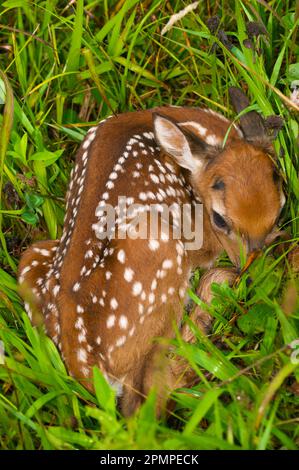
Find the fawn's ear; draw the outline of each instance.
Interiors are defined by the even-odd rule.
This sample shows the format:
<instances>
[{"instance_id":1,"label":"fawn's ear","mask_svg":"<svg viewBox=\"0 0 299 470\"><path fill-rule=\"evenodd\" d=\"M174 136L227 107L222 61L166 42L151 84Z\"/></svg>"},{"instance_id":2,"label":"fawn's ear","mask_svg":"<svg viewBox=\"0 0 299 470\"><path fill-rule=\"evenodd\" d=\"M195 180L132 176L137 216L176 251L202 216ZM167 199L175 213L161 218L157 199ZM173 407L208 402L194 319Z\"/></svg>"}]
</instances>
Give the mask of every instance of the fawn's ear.
<instances>
[{"instance_id":1,"label":"fawn's ear","mask_svg":"<svg viewBox=\"0 0 299 470\"><path fill-rule=\"evenodd\" d=\"M210 159L214 157L217 152L215 147L208 144L202 140L195 134L189 130L183 129L176 122L170 118L157 113L153 113L153 124L156 141L163 150L174 158L178 165L192 172L202 168Z\"/></svg>"},{"instance_id":2,"label":"fawn's ear","mask_svg":"<svg viewBox=\"0 0 299 470\"><path fill-rule=\"evenodd\" d=\"M252 142L256 141L265 140L269 140L265 128L264 121L260 114L255 111L250 111L240 117L240 126L244 134L245 139ZM247 97L242 90L236 87L229 87L229 93L232 104L234 108L238 114L245 109L250 105L250 103Z\"/></svg>"}]
</instances>

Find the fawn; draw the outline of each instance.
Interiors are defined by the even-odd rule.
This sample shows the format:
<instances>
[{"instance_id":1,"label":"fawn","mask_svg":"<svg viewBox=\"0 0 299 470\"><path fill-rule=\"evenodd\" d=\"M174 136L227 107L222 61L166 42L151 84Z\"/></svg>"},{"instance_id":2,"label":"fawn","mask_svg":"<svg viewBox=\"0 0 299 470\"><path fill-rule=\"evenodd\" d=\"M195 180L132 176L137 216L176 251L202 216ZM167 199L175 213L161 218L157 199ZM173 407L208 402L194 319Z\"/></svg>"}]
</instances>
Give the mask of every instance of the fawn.
<instances>
[{"instance_id":1,"label":"fawn","mask_svg":"<svg viewBox=\"0 0 299 470\"><path fill-rule=\"evenodd\" d=\"M273 232L285 199L280 178L275 166L274 151L260 115L252 111L240 117L240 129L223 116L208 109L176 107L163 107L155 109L117 115L90 129L77 154L67 196L65 223L61 239L36 242L23 253L19 268L19 281L27 312L33 324L44 323L47 333L58 347L70 374L92 389L92 366L97 365L117 391L122 412L128 416L136 410L154 384L157 388L159 397L188 382L175 360L160 356L164 346L153 339L160 337L171 339L175 336L173 325L181 328L182 336L188 341L194 340L189 329L181 325L190 272L197 267L209 269L201 281L198 293L205 302L210 302L212 295L210 287L212 282L234 281L239 265L240 245L247 255L263 247L267 236ZM173 238L160 222L157 238L122 237L115 227L128 227L136 215L143 212L143 222L147 223L150 204L172 206L171 228L175 226L180 208L184 203L194 207L201 201L203 205L203 240L200 249L186 249L186 238ZM110 235L103 235L103 223L106 219L105 208L108 202L119 215L118 195L126 196L126 205L140 204L130 213L124 209L125 217L118 217ZM230 89L231 100L238 114L250 104L247 98L237 87ZM210 324L210 316L197 306L191 319L206 332ZM212 268L214 261L225 249L235 268L228 269ZM230 127L224 148L223 141ZM193 211L190 216L194 227Z\"/></svg>"}]
</instances>

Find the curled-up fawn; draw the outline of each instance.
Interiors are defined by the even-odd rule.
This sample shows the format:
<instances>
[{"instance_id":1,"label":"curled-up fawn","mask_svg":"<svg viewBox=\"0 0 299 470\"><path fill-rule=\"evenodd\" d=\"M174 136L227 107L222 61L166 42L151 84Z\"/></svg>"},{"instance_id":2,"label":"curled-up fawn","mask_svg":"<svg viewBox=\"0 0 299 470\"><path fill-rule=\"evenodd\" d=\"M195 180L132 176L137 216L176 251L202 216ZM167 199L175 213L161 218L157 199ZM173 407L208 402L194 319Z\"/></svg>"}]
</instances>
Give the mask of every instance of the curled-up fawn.
<instances>
[{"instance_id":1,"label":"curled-up fawn","mask_svg":"<svg viewBox=\"0 0 299 470\"><path fill-rule=\"evenodd\" d=\"M153 340L158 337L174 338L173 323L180 329L190 272L197 267L208 269L199 286L199 294L205 302L211 302L211 282L234 281L239 263L240 244L248 255L264 246L266 237L273 231L285 199L280 178L273 163L274 153L262 119L258 113L252 111L240 117L240 129L222 116L208 109L176 107L162 107L156 109L117 115L90 129L78 152L68 191L65 222L61 239L37 242L24 252L19 269L19 281L27 312L34 325L43 320L47 333L58 347L70 374L92 389L92 367L97 365L117 391L122 412L127 416L135 411L153 385L157 385L161 396L184 382L172 364L161 369L159 360L162 344ZM177 237L182 207L192 208L186 214L194 240L201 231L201 243L192 243L184 231ZM230 88L232 103L238 113L250 104L245 95L238 88ZM225 249L236 269L212 269L215 258ZM204 330L209 327L210 317L197 306L191 318ZM158 218L155 234L148 230L152 214L162 214L165 207L169 207L168 224ZM108 219L108 206L116 215L110 230L105 231ZM182 334L188 342L193 340L190 330L183 325ZM138 215L140 231L146 236L136 236L136 219ZM195 214L198 204L202 209L201 216ZM228 137L223 147L223 141L229 128Z\"/></svg>"}]
</instances>

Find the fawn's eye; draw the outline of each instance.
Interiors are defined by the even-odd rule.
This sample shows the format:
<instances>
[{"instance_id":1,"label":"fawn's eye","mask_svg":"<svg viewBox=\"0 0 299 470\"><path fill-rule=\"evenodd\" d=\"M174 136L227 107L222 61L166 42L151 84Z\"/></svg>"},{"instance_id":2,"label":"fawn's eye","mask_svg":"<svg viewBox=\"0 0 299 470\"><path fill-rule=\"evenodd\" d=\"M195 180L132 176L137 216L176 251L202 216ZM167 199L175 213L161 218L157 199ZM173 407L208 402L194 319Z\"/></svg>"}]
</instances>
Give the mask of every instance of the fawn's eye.
<instances>
[{"instance_id":1,"label":"fawn's eye","mask_svg":"<svg viewBox=\"0 0 299 470\"><path fill-rule=\"evenodd\" d=\"M228 225L227 223L222 216L218 213L214 211L213 210L212 216L213 214L213 221L216 226L221 229L228 229Z\"/></svg>"},{"instance_id":2,"label":"fawn's eye","mask_svg":"<svg viewBox=\"0 0 299 470\"><path fill-rule=\"evenodd\" d=\"M225 185L223 181L218 179L218 180L215 181L212 187L212 189L217 190L223 190L225 187Z\"/></svg>"}]
</instances>

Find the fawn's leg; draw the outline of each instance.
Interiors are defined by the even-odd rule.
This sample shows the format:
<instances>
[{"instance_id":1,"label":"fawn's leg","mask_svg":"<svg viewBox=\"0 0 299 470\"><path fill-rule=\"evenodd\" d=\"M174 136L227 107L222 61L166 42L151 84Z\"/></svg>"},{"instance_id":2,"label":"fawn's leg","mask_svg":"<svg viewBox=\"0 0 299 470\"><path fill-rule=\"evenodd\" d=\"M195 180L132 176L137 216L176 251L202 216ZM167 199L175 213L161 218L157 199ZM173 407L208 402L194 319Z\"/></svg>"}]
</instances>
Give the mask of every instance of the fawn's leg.
<instances>
[{"instance_id":1,"label":"fawn's leg","mask_svg":"<svg viewBox=\"0 0 299 470\"><path fill-rule=\"evenodd\" d=\"M169 347L161 344L155 344L144 360L143 367L131 373L125 380L124 393L121 399L121 409L123 414L127 416L133 414L143 401L153 387L157 394L157 414L158 416L173 409L175 404L172 400L168 400L169 394L177 388L186 387L191 386L198 377L197 376L184 358L169 358ZM225 281L232 283L237 275L235 269L213 268L204 274L201 280L197 293L201 300L208 304L211 302L213 295L211 288L212 282L221 283ZM189 318L206 334L211 326L211 316L198 306L196 306ZM188 325L184 325L181 331L182 337L186 342L194 343L196 339Z\"/></svg>"},{"instance_id":2,"label":"fawn's leg","mask_svg":"<svg viewBox=\"0 0 299 470\"><path fill-rule=\"evenodd\" d=\"M154 346L144 371L143 384L143 392L146 397L152 388L156 393L156 413L158 417L165 414L168 397L172 389L172 372L169 366L169 359L168 355L169 351L169 347L158 344Z\"/></svg>"},{"instance_id":3,"label":"fawn's leg","mask_svg":"<svg viewBox=\"0 0 299 470\"><path fill-rule=\"evenodd\" d=\"M221 284L226 281L231 285L232 285L237 276L237 271L233 268L212 268L203 275L197 290L197 295L204 303L209 304L212 302L213 294L211 287L213 283ZM207 334L211 327L212 317L197 304L191 313L190 318L198 327L203 333ZM195 343L195 337L186 323L182 328L181 331L182 338L187 342Z\"/></svg>"},{"instance_id":4,"label":"fawn's leg","mask_svg":"<svg viewBox=\"0 0 299 470\"><path fill-rule=\"evenodd\" d=\"M157 342L152 344L152 347L144 357L141 363L136 361L136 367L131 370L124 379L123 395L120 400L120 405L122 413L126 416L132 415L144 401L151 389L155 389L157 396L157 402L156 411L158 416L162 415L166 407L167 398L172 389L172 371L169 366L169 345L167 339L165 343ZM160 337L169 339L171 336L172 327L169 323Z\"/></svg>"},{"instance_id":5,"label":"fawn's leg","mask_svg":"<svg viewBox=\"0 0 299 470\"><path fill-rule=\"evenodd\" d=\"M25 308L31 321L35 325L44 323L44 316L52 313L48 309L56 309L56 305L50 303L51 283L50 275L59 240L50 240L37 242L24 252L21 259L18 270L19 290L25 302Z\"/></svg>"},{"instance_id":6,"label":"fawn's leg","mask_svg":"<svg viewBox=\"0 0 299 470\"><path fill-rule=\"evenodd\" d=\"M211 289L212 283L221 283L228 281L231 286L238 274L234 268L212 268L203 275L201 279L200 284L197 290L197 294L205 304L210 304L213 297L213 294ZM171 383L169 388L173 390L176 388L191 386L198 378L185 359L176 357L177 358L170 359L170 366L171 372L170 377ZM206 335L210 329L212 320L211 316L197 305L189 317L196 326ZM193 343L197 340L192 331L186 323L181 330L181 335L184 341L189 343Z\"/></svg>"},{"instance_id":7,"label":"fawn's leg","mask_svg":"<svg viewBox=\"0 0 299 470\"><path fill-rule=\"evenodd\" d=\"M121 412L126 417L131 416L140 406L144 400L144 397L141 391L142 385L142 371L139 369L134 369L127 374L124 379L123 391L122 395L119 400Z\"/></svg>"}]
</instances>

